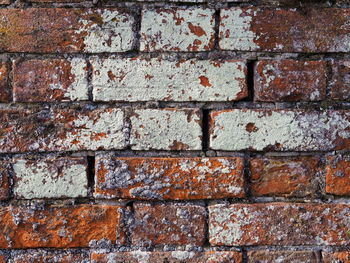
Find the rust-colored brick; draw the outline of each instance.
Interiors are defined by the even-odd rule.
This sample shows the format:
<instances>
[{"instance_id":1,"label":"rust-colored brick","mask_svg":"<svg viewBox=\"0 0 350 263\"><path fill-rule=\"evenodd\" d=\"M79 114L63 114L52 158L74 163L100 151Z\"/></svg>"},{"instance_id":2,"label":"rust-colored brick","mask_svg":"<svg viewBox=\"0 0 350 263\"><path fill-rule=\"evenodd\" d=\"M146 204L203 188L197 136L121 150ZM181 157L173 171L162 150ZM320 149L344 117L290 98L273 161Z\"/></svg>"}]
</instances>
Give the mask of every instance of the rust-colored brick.
<instances>
[{"instance_id":1,"label":"rust-colored brick","mask_svg":"<svg viewBox=\"0 0 350 263\"><path fill-rule=\"evenodd\" d=\"M96 173L95 196L98 197L111 198L142 199L146 200L155 199L170 199L175 200L198 199L214 199L238 197L244 197L244 183L243 172L244 164L242 158L235 157L213 158L123 158L114 157L109 155L99 155L96 160Z\"/></svg>"},{"instance_id":2,"label":"rust-colored brick","mask_svg":"<svg viewBox=\"0 0 350 263\"><path fill-rule=\"evenodd\" d=\"M206 222L206 212L204 206L187 204L176 203L152 204L136 203L134 206L134 223L132 227L131 241L133 245L139 246L162 245L195 245L199 246L204 244L205 238Z\"/></svg>"},{"instance_id":3,"label":"rust-colored brick","mask_svg":"<svg viewBox=\"0 0 350 263\"><path fill-rule=\"evenodd\" d=\"M348 215L350 208L349 204L323 204L285 203L280 203L237 204L227 205L214 205L209 207L209 240L212 245L244 246L257 245L295 246L302 245L322 245L345 246L350 244Z\"/></svg>"},{"instance_id":4,"label":"rust-colored brick","mask_svg":"<svg viewBox=\"0 0 350 263\"><path fill-rule=\"evenodd\" d=\"M114 263L140 263L140 259L144 259L148 262L171 263L181 263L183 262L190 263L242 263L242 255L240 252L230 251L209 251L205 252L183 251L160 252L133 251L129 252L125 252L103 253L93 252L91 256L92 263L109 263L112 258Z\"/></svg>"},{"instance_id":5,"label":"rust-colored brick","mask_svg":"<svg viewBox=\"0 0 350 263\"><path fill-rule=\"evenodd\" d=\"M350 263L350 252L348 251L329 252L324 251L322 253L322 258L324 263Z\"/></svg>"},{"instance_id":6,"label":"rust-colored brick","mask_svg":"<svg viewBox=\"0 0 350 263\"><path fill-rule=\"evenodd\" d=\"M11 258L13 263L26 263L30 262L41 263L79 263L87 263L89 259L88 253L81 252L72 250L61 250L57 251L37 250L33 250L29 249L24 251L16 251L16 250L11 253Z\"/></svg>"},{"instance_id":7,"label":"rust-colored brick","mask_svg":"<svg viewBox=\"0 0 350 263\"><path fill-rule=\"evenodd\" d=\"M6 263L7 262L6 257L5 255L0 252L0 263Z\"/></svg>"},{"instance_id":8,"label":"rust-colored brick","mask_svg":"<svg viewBox=\"0 0 350 263\"><path fill-rule=\"evenodd\" d=\"M21 102L38 102L43 101L48 102L61 101L88 100L87 71L87 66L85 60L76 58L71 60L61 59L40 60L36 59L30 60L18 60L14 61L13 70L13 83L14 101Z\"/></svg>"},{"instance_id":9,"label":"rust-colored brick","mask_svg":"<svg viewBox=\"0 0 350 263\"><path fill-rule=\"evenodd\" d=\"M338 155L336 156L331 156L327 157L326 176L326 192L330 194L341 195L350 195L350 156L345 155L345 156Z\"/></svg>"},{"instance_id":10,"label":"rust-colored brick","mask_svg":"<svg viewBox=\"0 0 350 263\"><path fill-rule=\"evenodd\" d=\"M275 101L317 101L325 99L326 91L326 61L308 61L286 60L264 60L258 62L255 68L254 87L254 96L256 101L274 102Z\"/></svg>"},{"instance_id":11,"label":"rust-colored brick","mask_svg":"<svg viewBox=\"0 0 350 263\"><path fill-rule=\"evenodd\" d=\"M10 190L10 181L9 174L10 176L11 167L9 161L5 160L0 160L0 200L5 200L9 198Z\"/></svg>"},{"instance_id":12,"label":"rust-colored brick","mask_svg":"<svg viewBox=\"0 0 350 263\"><path fill-rule=\"evenodd\" d=\"M350 98L350 61L346 60L333 60L332 63L332 77L330 83L330 93L331 99L338 100L349 100Z\"/></svg>"},{"instance_id":13,"label":"rust-colored brick","mask_svg":"<svg viewBox=\"0 0 350 263\"><path fill-rule=\"evenodd\" d=\"M274 158L255 158L250 161L251 181L251 193L255 196L275 196L296 197L315 196L317 189L318 172L320 172L319 165L319 157L300 157L290 158L276 157Z\"/></svg>"},{"instance_id":14,"label":"rust-colored brick","mask_svg":"<svg viewBox=\"0 0 350 263\"><path fill-rule=\"evenodd\" d=\"M271 251L267 250L256 250L248 251L248 262L251 263L276 263L280 262L287 263L295 263L299 262L308 263L318 263L318 257L316 253L312 251Z\"/></svg>"},{"instance_id":15,"label":"rust-colored brick","mask_svg":"<svg viewBox=\"0 0 350 263\"><path fill-rule=\"evenodd\" d=\"M8 80L9 68L7 63L5 62L0 62L0 102L9 102L11 99L11 93L10 88L8 84Z\"/></svg>"},{"instance_id":16,"label":"rust-colored brick","mask_svg":"<svg viewBox=\"0 0 350 263\"><path fill-rule=\"evenodd\" d=\"M71 207L62 207L58 206L46 207L45 209L8 206L0 208L0 248L24 248L47 247L63 248L72 247L87 247L92 244L101 241L122 244L126 241L121 228L121 207L116 206L98 205L78 205Z\"/></svg>"},{"instance_id":17,"label":"rust-colored brick","mask_svg":"<svg viewBox=\"0 0 350 263\"><path fill-rule=\"evenodd\" d=\"M64 52L68 53L85 52L89 53L102 52L123 52L131 49L133 44L133 33L132 29L133 19L130 15L125 13L118 9L113 8L109 9L88 9L54 8L37 8L15 9L0 9L0 31L2 34L0 44L0 52L7 52L58 53Z\"/></svg>"}]
</instances>

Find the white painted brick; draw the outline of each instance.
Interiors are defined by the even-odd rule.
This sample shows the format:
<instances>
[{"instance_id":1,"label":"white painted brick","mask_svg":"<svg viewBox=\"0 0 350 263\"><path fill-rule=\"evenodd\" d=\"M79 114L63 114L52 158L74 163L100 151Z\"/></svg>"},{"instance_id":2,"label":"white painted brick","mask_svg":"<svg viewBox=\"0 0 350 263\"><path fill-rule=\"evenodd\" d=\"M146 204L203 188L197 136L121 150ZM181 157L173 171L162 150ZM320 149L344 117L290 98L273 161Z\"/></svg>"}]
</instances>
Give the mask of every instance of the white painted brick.
<instances>
[{"instance_id":1,"label":"white painted brick","mask_svg":"<svg viewBox=\"0 0 350 263\"><path fill-rule=\"evenodd\" d=\"M189 8L187 9L168 9L144 10L142 14L140 47L141 51L207 51L213 49L215 37L214 27L215 25L214 10L201 8Z\"/></svg>"},{"instance_id":2,"label":"white painted brick","mask_svg":"<svg viewBox=\"0 0 350 263\"><path fill-rule=\"evenodd\" d=\"M75 158L61 157L63 158L48 158L37 160L18 159L14 160L13 168L14 174L14 194L16 198L24 199L41 198L64 198L87 197L87 174L86 170L87 164L86 159L81 157Z\"/></svg>"},{"instance_id":3,"label":"white painted brick","mask_svg":"<svg viewBox=\"0 0 350 263\"><path fill-rule=\"evenodd\" d=\"M136 110L131 117L131 146L133 150L148 150L152 149L163 150L201 150L201 138L202 134L201 127L201 116L199 111L191 109L183 109L179 110L173 109L144 109L142 110Z\"/></svg>"},{"instance_id":4,"label":"white painted brick","mask_svg":"<svg viewBox=\"0 0 350 263\"><path fill-rule=\"evenodd\" d=\"M246 76L247 70L244 62L232 60L228 61L198 60L192 59L188 60L174 61L159 59L149 59L149 60L137 58L120 59L116 58L102 59L96 57L91 60L93 67L93 77L92 81L94 101L148 101L152 100L157 101L232 101L240 99L247 96Z\"/></svg>"}]
</instances>

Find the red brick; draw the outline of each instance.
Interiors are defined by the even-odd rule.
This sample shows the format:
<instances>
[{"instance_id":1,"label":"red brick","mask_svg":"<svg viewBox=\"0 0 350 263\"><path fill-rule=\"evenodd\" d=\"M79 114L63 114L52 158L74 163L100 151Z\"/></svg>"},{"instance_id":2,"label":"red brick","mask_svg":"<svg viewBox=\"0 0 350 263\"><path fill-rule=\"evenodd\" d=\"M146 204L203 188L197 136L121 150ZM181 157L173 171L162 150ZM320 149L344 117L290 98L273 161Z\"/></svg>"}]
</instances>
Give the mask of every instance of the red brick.
<instances>
[{"instance_id":1,"label":"red brick","mask_svg":"<svg viewBox=\"0 0 350 263\"><path fill-rule=\"evenodd\" d=\"M326 62L322 61L307 61L285 60L266 60L258 62L255 68L254 84L254 99L257 101L273 102L278 101L317 101L325 99L326 93Z\"/></svg>"},{"instance_id":2,"label":"red brick","mask_svg":"<svg viewBox=\"0 0 350 263\"><path fill-rule=\"evenodd\" d=\"M350 195L350 156L343 156L340 155L336 156L327 156L326 177L326 193L338 195Z\"/></svg>"},{"instance_id":3,"label":"red brick","mask_svg":"<svg viewBox=\"0 0 350 263\"><path fill-rule=\"evenodd\" d=\"M10 89L8 85L8 79L9 69L8 64L4 62L0 62L0 102L10 102L11 98L11 93Z\"/></svg>"},{"instance_id":4,"label":"red brick","mask_svg":"<svg viewBox=\"0 0 350 263\"><path fill-rule=\"evenodd\" d=\"M278 251L258 250L248 251L248 263L282 263L280 262L287 263L295 263L299 262L306 263L318 263L318 257L316 253L312 251Z\"/></svg>"},{"instance_id":5,"label":"red brick","mask_svg":"<svg viewBox=\"0 0 350 263\"><path fill-rule=\"evenodd\" d=\"M209 240L212 245L245 246L258 245L294 246L301 245L323 245L344 246L350 244L349 227L349 216L350 206L347 204L319 204L315 203L311 204L299 203L261 203L257 204L243 204L221 205L214 205L209 207Z\"/></svg>"},{"instance_id":6,"label":"red brick","mask_svg":"<svg viewBox=\"0 0 350 263\"><path fill-rule=\"evenodd\" d=\"M13 263L26 263L30 262L41 263L79 263L88 262L89 258L88 254L83 252L68 250L53 251L41 250L34 250L28 249L30 250L18 251L13 251L11 254L11 258Z\"/></svg>"},{"instance_id":7,"label":"red brick","mask_svg":"<svg viewBox=\"0 0 350 263\"><path fill-rule=\"evenodd\" d=\"M144 199L158 199L163 200L170 199L175 200L198 199L214 199L238 197L244 197L244 182L243 173L244 163L242 158L236 157L214 158L157 158L153 157L145 158L123 158L113 157L109 155L99 155L96 159L96 172L95 197L111 198Z\"/></svg>"},{"instance_id":8,"label":"red brick","mask_svg":"<svg viewBox=\"0 0 350 263\"><path fill-rule=\"evenodd\" d=\"M40 209L21 207L4 207L0 208L0 248L25 248L48 247L62 248L75 247L86 247L100 240L113 243L124 244L125 240L124 234L121 230L121 207L117 206L97 205L80 205L72 207L51 206L44 209Z\"/></svg>"},{"instance_id":9,"label":"red brick","mask_svg":"<svg viewBox=\"0 0 350 263\"><path fill-rule=\"evenodd\" d=\"M206 212L204 207L199 205L184 204L178 203L152 204L136 203L134 206L134 220L132 228L131 239L132 244L139 246L162 245L195 245L199 246L204 244L205 238L206 222Z\"/></svg>"},{"instance_id":10,"label":"red brick","mask_svg":"<svg viewBox=\"0 0 350 263\"><path fill-rule=\"evenodd\" d=\"M6 257L5 255L0 252L0 263L6 263L7 262Z\"/></svg>"},{"instance_id":11,"label":"red brick","mask_svg":"<svg viewBox=\"0 0 350 263\"><path fill-rule=\"evenodd\" d=\"M348 22L350 14L350 10L338 8L278 9L274 8L246 7L234 7L221 10L221 16L219 34L220 39L219 44L221 49L228 50L253 51L290 52L350 52L350 47L348 44L349 38L350 26Z\"/></svg>"},{"instance_id":12,"label":"red brick","mask_svg":"<svg viewBox=\"0 0 350 263\"><path fill-rule=\"evenodd\" d=\"M133 18L119 9L112 8L108 9L81 9L59 8L28 8L24 9L0 9L0 31L3 32L0 47L0 52L22 52L45 53L68 52L66 53L85 52L91 53L100 52L123 52L131 49L133 44L133 33L132 28L133 22Z\"/></svg>"},{"instance_id":13,"label":"red brick","mask_svg":"<svg viewBox=\"0 0 350 263\"><path fill-rule=\"evenodd\" d=\"M322 254L323 263L350 263L350 252L348 251L331 252L327 252L323 251Z\"/></svg>"},{"instance_id":14,"label":"red brick","mask_svg":"<svg viewBox=\"0 0 350 263\"><path fill-rule=\"evenodd\" d=\"M350 61L344 60L340 61L332 61L332 77L330 83L330 96L332 99L339 100L349 100L350 98L350 80L349 76L350 72Z\"/></svg>"},{"instance_id":15,"label":"red brick","mask_svg":"<svg viewBox=\"0 0 350 263\"><path fill-rule=\"evenodd\" d=\"M140 263L140 259L144 259L144 262L154 262L181 263L185 262L188 263L242 263L242 255L240 252L230 251L213 251L203 252L183 251L161 252L148 252L138 250L140 251L105 253L93 252L91 256L92 263L107 263L111 262L111 260L115 263Z\"/></svg>"},{"instance_id":16,"label":"red brick","mask_svg":"<svg viewBox=\"0 0 350 263\"><path fill-rule=\"evenodd\" d=\"M0 200L5 200L9 198L10 192L10 180L11 166L8 160L0 160Z\"/></svg>"},{"instance_id":17,"label":"red brick","mask_svg":"<svg viewBox=\"0 0 350 263\"><path fill-rule=\"evenodd\" d=\"M85 60L77 58L71 60L63 59L37 60L39 59L27 60L18 60L14 61L13 70L13 83L14 101L21 102L38 102L43 101L47 102L62 101L84 100L88 100L87 69L87 65Z\"/></svg>"},{"instance_id":18,"label":"red brick","mask_svg":"<svg viewBox=\"0 0 350 263\"><path fill-rule=\"evenodd\" d=\"M76 107L72 106L68 108L50 108L38 106L25 109L16 109L12 108L6 109L0 109L0 152L50 151L73 151L87 149L95 150L98 149L111 149L124 148L126 141L124 131L124 116L122 110L115 108L110 108Z\"/></svg>"},{"instance_id":19,"label":"red brick","mask_svg":"<svg viewBox=\"0 0 350 263\"><path fill-rule=\"evenodd\" d=\"M250 161L251 181L251 193L255 196L273 196L296 197L315 196L317 189L318 172L320 172L319 165L319 157L301 157L289 158L277 157L275 158L255 158Z\"/></svg>"}]
</instances>

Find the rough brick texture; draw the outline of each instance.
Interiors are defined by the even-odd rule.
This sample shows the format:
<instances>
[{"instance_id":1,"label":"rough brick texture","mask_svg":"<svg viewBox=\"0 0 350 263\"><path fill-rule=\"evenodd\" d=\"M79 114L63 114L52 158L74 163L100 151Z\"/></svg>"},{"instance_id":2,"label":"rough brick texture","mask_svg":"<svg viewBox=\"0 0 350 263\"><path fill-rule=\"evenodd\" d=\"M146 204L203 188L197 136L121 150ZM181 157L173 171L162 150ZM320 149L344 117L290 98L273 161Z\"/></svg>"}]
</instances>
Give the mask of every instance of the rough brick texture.
<instances>
[{"instance_id":1,"label":"rough brick texture","mask_svg":"<svg viewBox=\"0 0 350 263\"><path fill-rule=\"evenodd\" d=\"M19 248L52 247L61 248L68 247L84 247L95 244L99 242L108 242L122 244L126 241L121 226L121 218L122 212L120 207L103 205L102 206L94 205L80 205L73 207L65 207L55 206L44 209L37 208L15 207L11 206L7 207L1 207L0 212L0 248Z\"/></svg>"},{"instance_id":2,"label":"rough brick texture","mask_svg":"<svg viewBox=\"0 0 350 263\"><path fill-rule=\"evenodd\" d=\"M0 103L3 102L9 102L11 99L11 91L9 86L8 83L9 68L8 63L4 62L0 62Z\"/></svg>"},{"instance_id":3,"label":"rough brick texture","mask_svg":"<svg viewBox=\"0 0 350 263\"><path fill-rule=\"evenodd\" d=\"M330 85L331 86L330 91L330 95L332 99L339 100L349 100L350 98L350 80L349 76L350 72L350 61L344 60L338 61L340 60L334 60L336 61L332 61L332 77Z\"/></svg>"},{"instance_id":4,"label":"rough brick texture","mask_svg":"<svg viewBox=\"0 0 350 263\"><path fill-rule=\"evenodd\" d=\"M83 263L88 262L89 258L88 253L81 252L77 251L71 251L61 250L56 252L54 251L39 250L39 251L30 249L23 251L13 251L11 254L11 262L16 263L22 263L35 262L42 263L46 262L53 263Z\"/></svg>"},{"instance_id":5,"label":"rough brick texture","mask_svg":"<svg viewBox=\"0 0 350 263\"><path fill-rule=\"evenodd\" d=\"M251 193L255 196L274 196L297 197L314 196L317 191L320 170L320 162L319 158L313 157L283 158L278 158L255 158L250 161L251 183Z\"/></svg>"},{"instance_id":6,"label":"rough brick texture","mask_svg":"<svg viewBox=\"0 0 350 263\"><path fill-rule=\"evenodd\" d=\"M248 95L246 81L247 70L244 61L229 60L223 61L209 60L182 60L172 61L160 59L149 59L149 60L137 58L125 59L101 59L95 58L92 60L93 70L93 79L92 83L94 88L93 92L95 101L147 101L151 100L166 101L232 101L242 99Z\"/></svg>"},{"instance_id":7,"label":"rough brick texture","mask_svg":"<svg viewBox=\"0 0 350 263\"><path fill-rule=\"evenodd\" d=\"M0 160L0 200L5 200L9 198L10 192L10 180L11 166L9 162L9 161L1 159Z\"/></svg>"},{"instance_id":8,"label":"rough brick texture","mask_svg":"<svg viewBox=\"0 0 350 263\"><path fill-rule=\"evenodd\" d=\"M228 158L121 158L103 155L97 157L96 168L96 173L95 196L107 198L122 198L147 200L154 199L163 200L170 199L174 200L197 199L209 199L233 197L242 197L245 195L244 188L243 170L244 166L243 159L234 157Z\"/></svg>"},{"instance_id":9,"label":"rough brick texture","mask_svg":"<svg viewBox=\"0 0 350 263\"><path fill-rule=\"evenodd\" d=\"M256 101L264 101L268 102L281 101L316 101L325 99L327 83L326 80L326 61L307 61L285 60L278 60L272 61L268 60L258 61L255 70L255 79L254 77L255 88L254 93Z\"/></svg>"},{"instance_id":10,"label":"rough brick texture","mask_svg":"<svg viewBox=\"0 0 350 263\"><path fill-rule=\"evenodd\" d=\"M37 102L43 101L47 102L62 101L88 100L87 68L87 64L85 60L77 58L70 60L57 59L45 60L20 60L14 61L13 70L13 79L14 101L23 102Z\"/></svg>"},{"instance_id":11,"label":"rough brick texture","mask_svg":"<svg viewBox=\"0 0 350 263\"><path fill-rule=\"evenodd\" d=\"M249 251L248 254L248 262L251 263L276 263L280 262L287 263L294 263L298 262L309 263L315 263L319 262L318 257L316 253L312 251L272 251L258 250L256 251Z\"/></svg>"},{"instance_id":12,"label":"rough brick texture","mask_svg":"<svg viewBox=\"0 0 350 263\"><path fill-rule=\"evenodd\" d=\"M116 263L128 262L129 263L139 263L140 261L147 262L158 262L179 263L183 262L194 263L200 263L204 262L211 263L225 262L236 263L242 263L242 257L241 253L233 251L217 251L205 252L183 251L161 252L132 251L134 252L126 252L104 253L100 253L96 252L91 254L92 263L108 263L112 261Z\"/></svg>"},{"instance_id":13,"label":"rough brick texture","mask_svg":"<svg viewBox=\"0 0 350 263\"><path fill-rule=\"evenodd\" d=\"M336 155L338 156L330 156L327 158L326 175L326 192L330 194L339 195L350 195L350 173L349 169L350 165L350 157L346 155L347 156Z\"/></svg>"},{"instance_id":14,"label":"rough brick texture","mask_svg":"<svg viewBox=\"0 0 350 263\"><path fill-rule=\"evenodd\" d=\"M132 245L143 246L158 245L162 244L171 245L195 245L199 246L204 244L206 228L206 214L205 207L198 205L183 204L179 203L155 204L148 204L138 203L134 205L134 222L132 228L131 239Z\"/></svg>"},{"instance_id":15,"label":"rough brick texture","mask_svg":"<svg viewBox=\"0 0 350 263\"><path fill-rule=\"evenodd\" d=\"M350 262L350 256L349 251L340 251L338 252L322 252L322 254L323 262L326 263L346 263Z\"/></svg>"}]
</instances>

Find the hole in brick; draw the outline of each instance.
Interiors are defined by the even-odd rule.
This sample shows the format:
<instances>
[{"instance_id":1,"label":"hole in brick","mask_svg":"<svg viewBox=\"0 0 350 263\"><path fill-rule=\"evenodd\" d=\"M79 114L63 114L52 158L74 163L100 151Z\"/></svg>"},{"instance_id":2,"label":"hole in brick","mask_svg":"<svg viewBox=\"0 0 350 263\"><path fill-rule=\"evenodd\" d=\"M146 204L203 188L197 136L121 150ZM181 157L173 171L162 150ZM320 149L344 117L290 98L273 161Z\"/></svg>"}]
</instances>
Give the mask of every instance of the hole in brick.
<instances>
[{"instance_id":1,"label":"hole in brick","mask_svg":"<svg viewBox=\"0 0 350 263\"><path fill-rule=\"evenodd\" d=\"M88 189L90 189L91 193L94 191L95 179L95 156L87 156L87 161L88 169L87 167L88 184Z\"/></svg>"}]
</instances>

